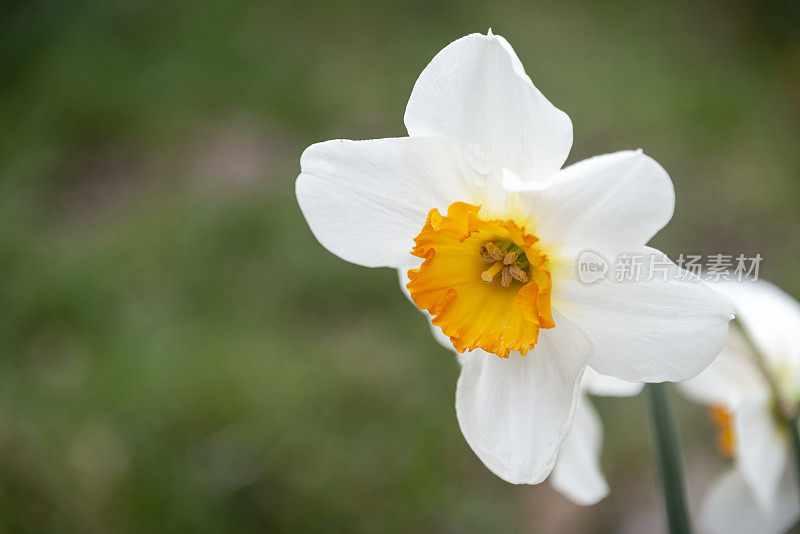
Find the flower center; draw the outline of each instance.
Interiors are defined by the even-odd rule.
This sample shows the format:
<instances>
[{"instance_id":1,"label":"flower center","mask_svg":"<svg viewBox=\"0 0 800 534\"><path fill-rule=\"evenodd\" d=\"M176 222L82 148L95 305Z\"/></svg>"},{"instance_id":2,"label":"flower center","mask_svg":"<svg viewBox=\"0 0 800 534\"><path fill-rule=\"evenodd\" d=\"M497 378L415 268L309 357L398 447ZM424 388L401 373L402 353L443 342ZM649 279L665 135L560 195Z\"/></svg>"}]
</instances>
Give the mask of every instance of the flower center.
<instances>
[{"instance_id":1,"label":"flower center","mask_svg":"<svg viewBox=\"0 0 800 534\"><path fill-rule=\"evenodd\" d=\"M487 283L491 283L497 274L501 272L500 282L502 287L509 288L513 279L523 283L528 283L528 278L526 272L529 266L527 257L523 251L517 245L507 242L501 242L497 244L487 240L480 248L480 252L481 256L485 262L492 263L491 267L481 273L481 279Z\"/></svg>"},{"instance_id":2,"label":"flower center","mask_svg":"<svg viewBox=\"0 0 800 534\"><path fill-rule=\"evenodd\" d=\"M537 246L538 238L527 233L523 227L510 220L485 220L478 217L479 206L463 203L453 203L444 217L435 209L430 211L426 222L416 239L412 254L425 260L419 268L410 270L408 288L415 304L433 315L433 323L441 328L459 352L478 348L506 358L512 350L524 354L536 345L540 328L551 328L555 326L550 308L551 280L547 265L548 259Z\"/></svg>"},{"instance_id":3,"label":"flower center","mask_svg":"<svg viewBox=\"0 0 800 534\"><path fill-rule=\"evenodd\" d=\"M713 423L717 430L716 442L718 450L727 458L732 458L734 454L736 444L733 429L733 416L723 405L715 405L710 407L710 416Z\"/></svg>"}]
</instances>

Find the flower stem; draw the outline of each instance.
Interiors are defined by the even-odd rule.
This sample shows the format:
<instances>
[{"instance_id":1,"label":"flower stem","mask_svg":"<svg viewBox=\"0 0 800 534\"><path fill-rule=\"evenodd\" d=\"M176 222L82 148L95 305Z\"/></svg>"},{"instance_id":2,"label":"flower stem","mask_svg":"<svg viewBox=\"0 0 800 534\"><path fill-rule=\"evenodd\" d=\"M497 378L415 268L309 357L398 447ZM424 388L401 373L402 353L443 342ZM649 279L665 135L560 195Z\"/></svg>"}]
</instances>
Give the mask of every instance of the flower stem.
<instances>
[{"instance_id":1,"label":"flower stem","mask_svg":"<svg viewBox=\"0 0 800 534\"><path fill-rule=\"evenodd\" d=\"M670 534L687 534L691 531L684 490L680 446L676 429L672 416L669 401L667 385L662 383L654 383L645 385L645 394L650 414L651 428L653 433L657 458Z\"/></svg>"}]
</instances>

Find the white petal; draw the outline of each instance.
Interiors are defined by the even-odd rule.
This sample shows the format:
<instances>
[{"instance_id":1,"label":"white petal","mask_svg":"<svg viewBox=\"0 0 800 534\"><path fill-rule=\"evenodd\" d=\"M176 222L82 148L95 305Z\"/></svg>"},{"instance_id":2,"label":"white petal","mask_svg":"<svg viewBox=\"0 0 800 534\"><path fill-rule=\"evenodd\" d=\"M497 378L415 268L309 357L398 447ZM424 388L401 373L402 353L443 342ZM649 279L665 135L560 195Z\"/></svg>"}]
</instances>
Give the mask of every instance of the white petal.
<instances>
[{"instance_id":1,"label":"white petal","mask_svg":"<svg viewBox=\"0 0 800 534\"><path fill-rule=\"evenodd\" d=\"M794 386L800 367L800 304L790 296L775 286L765 281L744 281L715 283L713 287L731 300L736 308L736 314L755 345L766 359L769 366L776 375L787 375Z\"/></svg>"},{"instance_id":2,"label":"white petal","mask_svg":"<svg viewBox=\"0 0 800 534\"><path fill-rule=\"evenodd\" d=\"M727 342L721 352L709 366L696 377L678 384L678 388L688 397L697 402L712 405L722 405L731 409L744 399L764 398L770 394L769 385L764 378L762 373L755 363L754 356L737 330L731 329Z\"/></svg>"},{"instance_id":3,"label":"white petal","mask_svg":"<svg viewBox=\"0 0 800 534\"><path fill-rule=\"evenodd\" d=\"M551 477L551 482L557 490L577 504L586 506L595 504L608 494L609 488L600 466L600 456L602 448L602 428L600 420L590 401L584 394L578 399L572 428L559 449L558 455Z\"/></svg>"},{"instance_id":4,"label":"white petal","mask_svg":"<svg viewBox=\"0 0 800 534\"><path fill-rule=\"evenodd\" d=\"M765 513L771 513L774 508L778 484L787 465L787 457L788 441L784 431L777 426L770 399L742 401L734 410L734 433L736 445L736 462L739 470L752 489L756 500Z\"/></svg>"},{"instance_id":5,"label":"white petal","mask_svg":"<svg viewBox=\"0 0 800 534\"><path fill-rule=\"evenodd\" d=\"M631 381L657 382L686 380L693 377L703 370L721 350L728 333L728 322L732 317L732 308L726 299L695 278L686 282L675 279L678 268L658 251L644 247L631 254L641 254L646 265L650 254L669 267L665 280L659 275L647 282L644 276L638 281L617 281L610 277L593 284L582 284L574 274L560 273L553 281L553 306L576 323L592 340L595 350L589 365L600 373Z\"/></svg>"},{"instance_id":6,"label":"white petal","mask_svg":"<svg viewBox=\"0 0 800 534\"><path fill-rule=\"evenodd\" d=\"M532 83L510 45L501 36L472 34L451 43L436 55L417 80L406 109L405 122L410 136L438 136L450 138L462 149L465 157L475 170L483 174L501 173L502 168L509 168L525 180L543 179L561 167L569 152L572 142L572 126L569 117L550 103Z\"/></svg>"},{"instance_id":7,"label":"white petal","mask_svg":"<svg viewBox=\"0 0 800 534\"><path fill-rule=\"evenodd\" d=\"M558 248L558 253L572 260L584 249L615 252L626 251L642 246L671 219L674 207L674 189L668 174L658 163L640 151L624 151L590 158L565 168L543 188L538 184L522 184L510 179L505 180L505 188L521 190L520 199L526 211L533 215L536 234L545 245Z\"/></svg>"},{"instance_id":8,"label":"white petal","mask_svg":"<svg viewBox=\"0 0 800 534\"><path fill-rule=\"evenodd\" d=\"M555 313L556 328L541 331L538 345L524 357L513 351L507 360L477 349L462 356L463 366L456 392L456 409L459 423L466 440L484 464L498 476L509 482L517 484L537 484L547 477L553 466L558 448L569 430L580 378L591 352L591 344L584 334L566 318Z\"/></svg>"},{"instance_id":9,"label":"white petal","mask_svg":"<svg viewBox=\"0 0 800 534\"><path fill-rule=\"evenodd\" d=\"M719 478L709 491L703 504L700 520L704 532L711 534L784 534L800 517L800 497L794 477L790 468L782 477L774 509L771 513L765 514L756 503L751 489L738 471L732 469Z\"/></svg>"},{"instance_id":10,"label":"white petal","mask_svg":"<svg viewBox=\"0 0 800 534\"><path fill-rule=\"evenodd\" d=\"M360 141L336 140L312 145L305 150L301 158L301 173L296 182L296 193L300 207L313 233L324 247L347 261L370 267L386 266L399 267L408 263L414 238L422 228L430 209L437 208L443 212L451 202L467 199L467 182L453 145L445 139L421 138L395 138Z\"/></svg>"},{"instance_id":11,"label":"white petal","mask_svg":"<svg viewBox=\"0 0 800 534\"><path fill-rule=\"evenodd\" d=\"M597 396L608 396L621 397L634 396L640 393L643 387L643 383L639 382L631 382L619 379L615 377L604 375L599 373L590 367L587 367L583 377L581 386L582 390Z\"/></svg>"}]
</instances>

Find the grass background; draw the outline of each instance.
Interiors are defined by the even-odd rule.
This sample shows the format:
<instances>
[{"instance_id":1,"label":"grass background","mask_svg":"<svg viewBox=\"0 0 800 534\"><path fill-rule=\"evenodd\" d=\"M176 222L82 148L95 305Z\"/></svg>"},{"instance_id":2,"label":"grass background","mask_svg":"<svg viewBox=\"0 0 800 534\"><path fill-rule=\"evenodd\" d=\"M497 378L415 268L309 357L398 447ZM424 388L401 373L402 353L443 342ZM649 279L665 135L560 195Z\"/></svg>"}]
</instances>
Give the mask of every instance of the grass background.
<instances>
[{"instance_id":1,"label":"grass background","mask_svg":"<svg viewBox=\"0 0 800 534\"><path fill-rule=\"evenodd\" d=\"M6 532L455 532L650 531L664 527L642 399L598 399L606 430L603 462L613 493L598 506L579 509L549 488L508 486L483 467L460 436L452 406L457 364L430 336L423 318L398 291L395 273L347 265L317 245L298 210L292 189L303 147L322 139L403 136L403 109L416 76L439 49L462 34L492 30L509 38L538 87L575 122L575 144L569 162L618 149L642 147L670 172L678 192L675 218L653 243L668 253L762 253L762 275L798 297L800 165L800 12L792 1L524 2L333 2L179 1L50 2L16 0L4 4L0 18L0 523ZM694 509L722 464L713 447L713 430L703 409L677 400Z\"/></svg>"}]
</instances>

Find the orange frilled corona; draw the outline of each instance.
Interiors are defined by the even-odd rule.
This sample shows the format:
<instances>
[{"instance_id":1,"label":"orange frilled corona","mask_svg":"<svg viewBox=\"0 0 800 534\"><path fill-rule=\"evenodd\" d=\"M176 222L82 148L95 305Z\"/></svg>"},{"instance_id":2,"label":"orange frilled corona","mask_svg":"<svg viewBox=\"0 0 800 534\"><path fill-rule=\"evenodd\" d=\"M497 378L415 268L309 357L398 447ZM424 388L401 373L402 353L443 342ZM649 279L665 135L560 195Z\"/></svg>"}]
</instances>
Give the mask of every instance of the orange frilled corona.
<instances>
[{"instance_id":1,"label":"orange frilled corona","mask_svg":"<svg viewBox=\"0 0 800 534\"><path fill-rule=\"evenodd\" d=\"M441 328L459 352L478 348L505 358L514 350L524 355L537 343L540 328L551 328L555 326L551 311L551 277L547 268L548 258L537 249L538 238L525 232L524 228L509 220L485 220L478 217L480 206L457 202L449 206L446 216L442 216L437 209L432 209L423 228L416 238L412 254L425 260L419 268L410 270L407 287L415 304L433 315L433 324Z\"/></svg>"},{"instance_id":2,"label":"orange frilled corona","mask_svg":"<svg viewBox=\"0 0 800 534\"><path fill-rule=\"evenodd\" d=\"M733 429L733 416L723 405L715 405L710 408L710 415L713 423L717 430L717 437L716 441L719 451L725 456L729 458L733 457L735 450L735 441Z\"/></svg>"}]
</instances>

